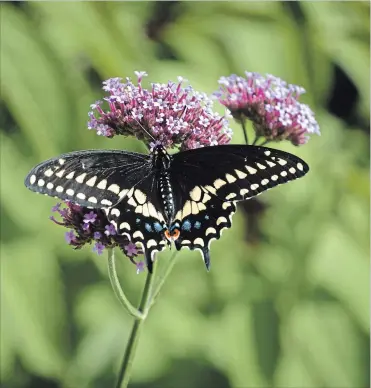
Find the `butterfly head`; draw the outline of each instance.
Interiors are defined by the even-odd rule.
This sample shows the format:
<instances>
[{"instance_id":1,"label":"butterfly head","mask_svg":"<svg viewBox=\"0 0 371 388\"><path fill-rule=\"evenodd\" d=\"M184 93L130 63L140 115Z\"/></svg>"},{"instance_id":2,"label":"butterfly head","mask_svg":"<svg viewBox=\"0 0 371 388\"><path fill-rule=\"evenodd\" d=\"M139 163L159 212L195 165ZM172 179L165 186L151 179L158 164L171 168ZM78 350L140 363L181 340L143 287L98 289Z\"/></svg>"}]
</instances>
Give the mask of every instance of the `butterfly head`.
<instances>
[{"instance_id":1,"label":"butterfly head","mask_svg":"<svg viewBox=\"0 0 371 388\"><path fill-rule=\"evenodd\" d=\"M155 168L164 169L168 169L170 165L171 159L170 155L168 153L164 147L164 146L160 144L156 144L152 149L151 152L153 163L155 167Z\"/></svg>"}]
</instances>

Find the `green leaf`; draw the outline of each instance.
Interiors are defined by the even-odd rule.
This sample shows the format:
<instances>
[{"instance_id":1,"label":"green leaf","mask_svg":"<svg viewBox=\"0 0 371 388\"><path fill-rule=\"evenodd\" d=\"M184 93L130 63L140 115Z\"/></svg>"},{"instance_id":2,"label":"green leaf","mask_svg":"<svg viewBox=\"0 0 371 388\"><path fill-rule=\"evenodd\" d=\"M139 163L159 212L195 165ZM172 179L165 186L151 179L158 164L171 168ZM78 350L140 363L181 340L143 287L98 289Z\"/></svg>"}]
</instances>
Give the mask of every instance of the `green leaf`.
<instances>
[{"instance_id":1,"label":"green leaf","mask_svg":"<svg viewBox=\"0 0 371 388\"><path fill-rule=\"evenodd\" d=\"M2 318L5 322L1 325L2 335L13 339L7 343L10 347L13 341L13 349L16 350L25 367L37 374L53 378L57 378L61 376L64 367L65 343L62 339L66 334L65 329L65 308L62 298L62 288L58 265L50 246L41 238L34 240L19 239L17 244L2 245Z\"/></svg>"},{"instance_id":2,"label":"green leaf","mask_svg":"<svg viewBox=\"0 0 371 388\"><path fill-rule=\"evenodd\" d=\"M317 240L316 245L311 253L309 260L308 276L313 283L322 287L343 303L359 324L364 331L368 332L370 325L368 310L370 305L369 293L367 292L369 285L369 266L368 253L361 249L349 235L345 234L339 226L335 224L330 224L326 227L322 225L321 237Z\"/></svg>"}]
</instances>

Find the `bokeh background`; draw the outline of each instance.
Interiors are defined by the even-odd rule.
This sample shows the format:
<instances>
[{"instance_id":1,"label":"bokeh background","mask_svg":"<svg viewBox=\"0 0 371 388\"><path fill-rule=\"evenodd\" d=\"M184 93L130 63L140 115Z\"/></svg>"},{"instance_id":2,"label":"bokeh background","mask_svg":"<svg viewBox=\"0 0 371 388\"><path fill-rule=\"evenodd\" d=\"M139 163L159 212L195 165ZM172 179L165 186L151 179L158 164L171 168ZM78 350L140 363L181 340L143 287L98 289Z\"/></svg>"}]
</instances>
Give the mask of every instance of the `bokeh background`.
<instances>
[{"instance_id":1,"label":"bokeh background","mask_svg":"<svg viewBox=\"0 0 371 388\"><path fill-rule=\"evenodd\" d=\"M275 189L240 206L231 229L212 245L212 271L207 274L198 252L183 251L146 324L135 361L131 387L140 388L335 387L356 388L369 386L369 142L370 99L369 58L369 2L112 2L22 3L1 4L1 322L1 388L96 388L113 386L132 322L113 294L107 275L106 257L93 254L90 247L76 252L64 243L64 229L48 221L55 200L30 193L22 182L32 165L60 153L89 148L118 148L143 151L143 146L134 139L104 139L85 129L89 104L102 96L101 83L105 78L133 76L134 70L146 70L149 74L144 83L174 81L179 74L188 79L194 88L210 93L216 89L219 76L250 71L274 74L308 89L304 99L314 109L323 134L299 149L287 143L276 146L306 159L312 170L304 179ZM136 275L134 266L120 254L119 267L123 286L133 302L138 301L146 274ZM234 123L234 143L243 143L242 130ZM165 267L170 253L161 253L160 261Z\"/></svg>"}]
</instances>

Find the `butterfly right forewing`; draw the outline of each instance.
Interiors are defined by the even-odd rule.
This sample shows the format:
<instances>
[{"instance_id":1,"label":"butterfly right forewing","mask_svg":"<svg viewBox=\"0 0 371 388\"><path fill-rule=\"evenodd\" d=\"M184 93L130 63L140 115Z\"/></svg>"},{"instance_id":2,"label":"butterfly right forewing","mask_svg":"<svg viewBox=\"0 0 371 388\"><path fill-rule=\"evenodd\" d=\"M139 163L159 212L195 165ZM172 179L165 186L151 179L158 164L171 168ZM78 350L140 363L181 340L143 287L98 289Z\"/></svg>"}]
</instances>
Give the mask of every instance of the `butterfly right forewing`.
<instances>
[{"instance_id":1,"label":"butterfly right forewing","mask_svg":"<svg viewBox=\"0 0 371 388\"><path fill-rule=\"evenodd\" d=\"M205 190L211 195L217 196L220 200L234 202L251 198L273 187L304 176L310 168L303 160L292 154L282 151L265 147L241 145L225 145L221 146L208 147L187 151L174 155L174 160L172 166L172 179L176 182L181 181L182 191L187 193L191 198L193 190Z\"/></svg>"}]
</instances>

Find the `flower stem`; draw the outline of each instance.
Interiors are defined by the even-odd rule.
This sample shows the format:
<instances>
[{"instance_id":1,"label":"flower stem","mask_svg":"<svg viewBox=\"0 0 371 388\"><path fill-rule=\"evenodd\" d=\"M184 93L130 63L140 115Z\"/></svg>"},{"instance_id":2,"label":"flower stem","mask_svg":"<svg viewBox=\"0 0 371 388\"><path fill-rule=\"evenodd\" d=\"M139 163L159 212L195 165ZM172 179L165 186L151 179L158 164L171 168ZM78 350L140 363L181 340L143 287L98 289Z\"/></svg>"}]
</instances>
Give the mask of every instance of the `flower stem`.
<instances>
[{"instance_id":1,"label":"flower stem","mask_svg":"<svg viewBox=\"0 0 371 388\"><path fill-rule=\"evenodd\" d=\"M135 318L140 320L144 320L144 314L136 309L130 302L121 288L119 280L117 275L115 259L114 250L112 249L108 249L108 272L112 287L116 295L120 302L127 311Z\"/></svg>"},{"instance_id":2,"label":"flower stem","mask_svg":"<svg viewBox=\"0 0 371 388\"><path fill-rule=\"evenodd\" d=\"M271 140L266 140L259 146L264 146L268 144L270 141Z\"/></svg>"},{"instance_id":3,"label":"flower stem","mask_svg":"<svg viewBox=\"0 0 371 388\"><path fill-rule=\"evenodd\" d=\"M175 259L178 252L179 251L174 251L174 252L170 258L170 260L163 274L158 277L158 281L156 283L155 287L154 287L149 299L148 308L149 308L154 304L156 299L162 288L167 278L171 272L174 266L176 260Z\"/></svg>"},{"instance_id":4,"label":"flower stem","mask_svg":"<svg viewBox=\"0 0 371 388\"><path fill-rule=\"evenodd\" d=\"M141 313L141 317L136 317L134 324L132 328L128 342L125 351L117 381L116 388L127 388L131 375L132 366L141 331L145 320L147 316L150 307L149 300L152 291L155 275L156 263L154 262L152 274L148 272L139 307L139 312Z\"/></svg>"},{"instance_id":5,"label":"flower stem","mask_svg":"<svg viewBox=\"0 0 371 388\"><path fill-rule=\"evenodd\" d=\"M245 120L243 119L241 122L242 127L245 140L245 142L248 146L249 143L248 140L248 136L246 130L245 124Z\"/></svg>"},{"instance_id":6,"label":"flower stem","mask_svg":"<svg viewBox=\"0 0 371 388\"><path fill-rule=\"evenodd\" d=\"M256 144L260 138L260 136L256 136L252 144L252 145L256 145Z\"/></svg>"}]
</instances>

